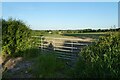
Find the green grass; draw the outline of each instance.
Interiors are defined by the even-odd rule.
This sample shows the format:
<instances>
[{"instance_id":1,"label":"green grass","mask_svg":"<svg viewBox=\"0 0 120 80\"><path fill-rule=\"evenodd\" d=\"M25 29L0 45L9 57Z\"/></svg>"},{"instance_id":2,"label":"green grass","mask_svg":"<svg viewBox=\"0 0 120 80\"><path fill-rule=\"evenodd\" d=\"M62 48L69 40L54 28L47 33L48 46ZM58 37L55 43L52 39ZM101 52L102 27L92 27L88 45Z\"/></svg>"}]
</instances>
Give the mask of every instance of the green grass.
<instances>
[{"instance_id":1,"label":"green grass","mask_svg":"<svg viewBox=\"0 0 120 80\"><path fill-rule=\"evenodd\" d=\"M63 35L57 34L44 34L45 37L65 37Z\"/></svg>"},{"instance_id":2,"label":"green grass","mask_svg":"<svg viewBox=\"0 0 120 80\"><path fill-rule=\"evenodd\" d=\"M8 71L9 72L5 72L3 78L15 78L17 74L17 78L22 78L20 77L27 78L25 77L26 73L25 73L27 70L28 74L32 75L31 79L32 78L65 78L67 77L67 73L65 73L69 70L67 64L66 66L66 61L61 59L58 59L57 56L53 55L56 53L54 52L48 52L42 51L40 54L35 57L30 58L30 56L29 56L30 54L28 54L28 58L24 57L24 61L23 60L21 63L22 65L22 62L24 63L25 60L26 61L30 61L28 62L33 63L30 67L26 68L22 68L19 70L12 73ZM36 50L31 49L34 51ZM34 55L33 53L32 55Z\"/></svg>"},{"instance_id":3,"label":"green grass","mask_svg":"<svg viewBox=\"0 0 120 80\"><path fill-rule=\"evenodd\" d=\"M108 32L94 32L80 33L67 33L63 34L51 33L53 34L46 33L42 33L42 34L39 32L34 32L33 36L38 36L42 35L46 37L59 37L60 38L71 37L84 38L89 38L98 39L100 35L101 36L106 36Z\"/></svg>"},{"instance_id":4,"label":"green grass","mask_svg":"<svg viewBox=\"0 0 120 80\"><path fill-rule=\"evenodd\" d=\"M57 57L53 54L55 53L50 53L48 54L42 54L39 56L34 60L35 62L34 66L33 67L34 70L32 70L32 73L34 73L34 76L38 78L58 78L66 76L63 74L66 69L65 61L63 61L59 59L57 59Z\"/></svg>"},{"instance_id":5,"label":"green grass","mask_svg":"<svg viewBox=\"0 0 120 80\"><path fill-rule=\"evenodd\" d=\"M96 32L94 33L85 33L73 34L64 34L64 36L71 36L81 38L90 38L97 39L101 36L106 36L108 34L106 33L100 32L102 33L98 32L99 33Z\"/></svg>"}]
</instances>

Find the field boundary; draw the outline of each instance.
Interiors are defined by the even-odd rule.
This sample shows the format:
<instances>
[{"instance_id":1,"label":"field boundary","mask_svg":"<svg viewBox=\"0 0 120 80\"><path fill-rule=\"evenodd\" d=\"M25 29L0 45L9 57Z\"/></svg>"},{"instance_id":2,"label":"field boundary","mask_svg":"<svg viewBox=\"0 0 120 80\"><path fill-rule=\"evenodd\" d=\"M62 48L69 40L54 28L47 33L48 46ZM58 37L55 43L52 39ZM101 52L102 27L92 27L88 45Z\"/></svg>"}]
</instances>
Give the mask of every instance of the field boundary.
<instances>
[{"instance_id":1,"label":"field boundary","mask_svg":"<svg viewBox=\"0 0 120 80\"><path fill-rule=\"evenodd\" d=\"M42 50L40 51L47 51L45 50L50 51L54 51L58 54L55 55L58 55L58 58L67 59L71 60L76 59L76 58L78 55L78 53L82 50L80 49L86 46L87 46L93 42L81 39L76 38L76 39L63 38L51 37L37 36L31 36L34 37L39 38L40 43L37 43L38 47Z\"/></svg>"}]
</instances>

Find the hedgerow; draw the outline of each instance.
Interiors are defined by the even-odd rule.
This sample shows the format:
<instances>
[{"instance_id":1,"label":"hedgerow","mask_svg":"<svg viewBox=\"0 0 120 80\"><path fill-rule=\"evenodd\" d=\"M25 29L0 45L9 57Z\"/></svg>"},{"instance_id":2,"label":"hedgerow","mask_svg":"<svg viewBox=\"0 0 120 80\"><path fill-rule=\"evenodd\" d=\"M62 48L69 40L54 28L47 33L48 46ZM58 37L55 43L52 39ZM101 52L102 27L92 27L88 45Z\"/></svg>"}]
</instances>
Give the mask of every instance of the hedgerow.
<instances>
[{"instance_id":1,"label":"hedgerow","mask_svg":"<svg viewBox=\"0 0 120 80\"><path fill-rule=\"evenodd\" d=\"M3 55L7 54L11 55L15 55L15 53L18 53L20 51L27 50L25 49L30 48L31 44L30 46L30 40L29 40L31 36L31 30L23 21L10 18L11 19L5 20L3 18L2 23L2 51Z\"/></svg>"},{"instance_id":2,"label":"hedgerow","mask_svg":"<svg viewBox=\"0 0 120 80\"><path fill-rule=\"evenodd\" d=\"M115 33L111 33L109 36L105 37L101 37L100 36L99 41L98 41L94 44L85 48L81 51L79 55L80 55L79 59L74 70L74 75L72 76L76 77L89 78L93 77L98 78L119 78L120 74L120 33L118 32L113 32Z\"/></svg>"}]
</instances>

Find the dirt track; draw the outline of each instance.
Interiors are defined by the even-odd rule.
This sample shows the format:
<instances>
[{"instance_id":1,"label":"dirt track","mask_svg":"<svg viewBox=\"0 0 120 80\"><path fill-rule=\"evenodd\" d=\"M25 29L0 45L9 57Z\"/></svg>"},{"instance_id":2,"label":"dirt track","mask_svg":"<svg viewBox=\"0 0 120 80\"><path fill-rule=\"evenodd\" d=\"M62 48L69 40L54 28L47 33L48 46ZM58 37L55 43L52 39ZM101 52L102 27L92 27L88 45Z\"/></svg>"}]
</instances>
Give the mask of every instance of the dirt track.
<instances>
[{"instance_id":1,"label":"dirt track","mask_svg":"<svg viewBox=\"0 0 120 80\"><path fill-rule=\"evenodd\" d=\"M85 39L73 37L60 38L52 37L45 37L45 41L44 39L45 43L43 44L50 44L51 43L55 46L61 46L65 44L66 42L69 43L67 42L72 43L70 42L76 43L80 43L84 42L85 43L86 42L87 43L95 41L91 38L85 38Z\"/></svg>"}]
</instances>

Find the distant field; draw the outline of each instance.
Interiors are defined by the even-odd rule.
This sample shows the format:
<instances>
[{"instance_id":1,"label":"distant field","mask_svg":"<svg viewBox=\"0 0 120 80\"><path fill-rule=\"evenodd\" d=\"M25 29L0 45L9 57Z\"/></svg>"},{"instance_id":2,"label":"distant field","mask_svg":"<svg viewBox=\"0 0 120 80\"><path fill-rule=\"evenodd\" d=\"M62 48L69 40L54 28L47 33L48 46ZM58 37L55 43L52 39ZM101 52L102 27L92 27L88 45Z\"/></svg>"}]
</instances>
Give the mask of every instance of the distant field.
<instances>
[{"instance_id":1,"label":"distant field","mask_svg":"<svg viewBox=\"0 0 120 80\"><path fill-rule=\"evenodd\" d=\"M73 34L62 34L65 36L72 36L80 38L90 38L97 39L101 36L106 36L108 34L106 33L101 33L97 32L99 33L85 33Z\"/></svg>"},{"instance_id":2,"label":"distant field","mask_svg":"<svg viewBox=\"0 0 120 80\"><path fill-rule=\"evenodd\" d=\"M42 35L46 37L53 37L66 38L74 38L72 37L76 38L74 37L79 38L84 38L82 39L87 38L98 39L100 35L101 36L106 36L107 34L107 32L91 32L87 33L73 33L59 34L54 34L56 33L52 34L47 33L43 34L38 33L40 34L36 33L32 36L41 35Z\"/></svg>"},{"instance_id":3,"label":"distant field","mask_svg":"<svg viewBox=\"0 0 120 80\"><path fill-rule=\"evenodd\" d=\"M76 39L81 39L83 41L87 41L85 40L89 41L93 41L93 42L99 38L100 36L104 36L108 35L108 32L94 32L80 33L69 33L63 34L51 33L53 34L47 33L42 33L41 35L40 31L38 32L34 32L34 35L32 36L39 36L43 35L44 36L46 40L50 40L48 39L53 40L55 43L56 41L55 42L54 39L55 38L61 38L60 41L57 42L64 42L63 43L67 40L63 40L62 38L69 40L71 39L78 40ZM37 38L36 40L38 40Z\"/></svg>"}]
</instances>

